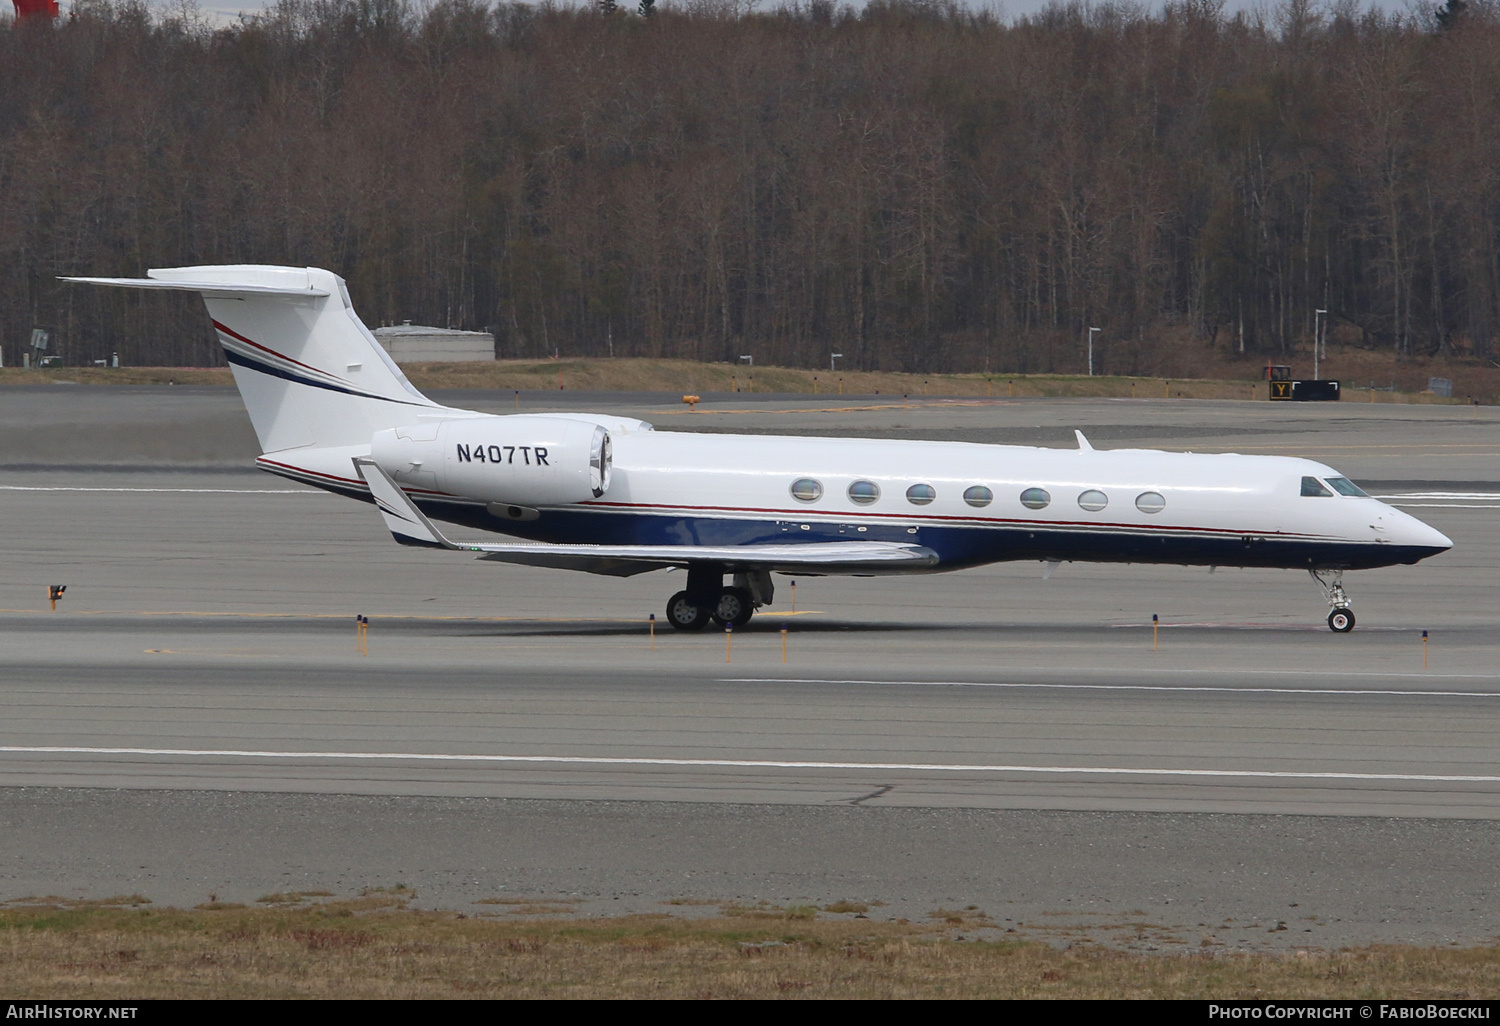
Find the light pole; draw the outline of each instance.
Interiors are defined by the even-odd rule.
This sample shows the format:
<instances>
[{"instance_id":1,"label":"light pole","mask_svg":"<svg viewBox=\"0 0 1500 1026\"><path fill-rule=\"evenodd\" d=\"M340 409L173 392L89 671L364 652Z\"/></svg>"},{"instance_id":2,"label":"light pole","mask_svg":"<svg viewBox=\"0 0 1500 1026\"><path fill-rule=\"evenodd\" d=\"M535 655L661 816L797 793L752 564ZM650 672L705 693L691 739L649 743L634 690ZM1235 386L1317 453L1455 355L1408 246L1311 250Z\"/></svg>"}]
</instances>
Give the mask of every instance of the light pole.
<instances>
[{"instance_id":1,"label":"light pole","mask_svg":"<svg viewBox=\"0 0 1500 1026\"><path fill-rule=\"evenodd\" d=\"M830 353L830 371L831 373L836 371L836 366L835 361L838 359L843 357L843 353Z\"/></svg>"},{"instance_id":2,"label":"light pole","mask_svg":"<svg viewBox=\"0 0 1500 1026\"><path fill-rule=\"evenodd\" d=\"M1088 376L1093 376L1093 339L1094 333L1102 331L1102 329L1095 327L1090 327L1088 330L1087 340L1088 356Z\"/></svg>"},{"instance_id":3,"label":"light pole","mask_svg":"<svg viewBox=\"0 0 1500 1026\"><path fill-rule=\"evenodd\" d=\"M1329 312L1325 309L1315 309L1315 324L1314 355L1315 359L1314 380L1319 379L1320 352L1320 344L1322 336L1322 329L1323 319Z\"/></svg>"}]
</instances>

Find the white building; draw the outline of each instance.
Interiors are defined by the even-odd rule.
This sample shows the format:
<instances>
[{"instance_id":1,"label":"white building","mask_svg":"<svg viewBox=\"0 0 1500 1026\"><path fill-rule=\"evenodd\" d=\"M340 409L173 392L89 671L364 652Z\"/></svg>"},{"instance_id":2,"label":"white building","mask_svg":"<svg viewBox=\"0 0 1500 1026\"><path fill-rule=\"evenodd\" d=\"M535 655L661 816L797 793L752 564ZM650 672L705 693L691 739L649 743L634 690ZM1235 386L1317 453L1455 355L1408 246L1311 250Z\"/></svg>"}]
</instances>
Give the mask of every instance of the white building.
<instances>
[{"instance_id":1,"label":"white building","mask_svg":"<svg viewBox=\"0 0 1500 1026\"><path fill-rule=\"evenodd\" d=\"M495 361L495 339L490 333L414 325L408 321L401 325L378 328L373 331L375 338L397 364L409 363Z\"/></svg>"}]
</instances>

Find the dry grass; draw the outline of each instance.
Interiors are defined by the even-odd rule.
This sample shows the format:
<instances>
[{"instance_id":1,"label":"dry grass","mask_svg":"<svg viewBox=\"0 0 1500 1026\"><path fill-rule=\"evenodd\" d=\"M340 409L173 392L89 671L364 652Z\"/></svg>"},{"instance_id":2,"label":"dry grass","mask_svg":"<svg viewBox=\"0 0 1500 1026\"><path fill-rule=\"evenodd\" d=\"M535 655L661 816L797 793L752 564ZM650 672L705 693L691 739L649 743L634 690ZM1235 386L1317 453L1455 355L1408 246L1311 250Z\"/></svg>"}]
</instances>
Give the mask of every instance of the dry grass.
<instances>
[{"instance_id":1,"label":"dry grass","mask_svg":"<svg viewBox=\"0 0 1500 1026\"><path fill-rule=\"evenodd\" d=\"M358 904L335 901L311 907L196 910L103 907L89 902L0 909L0 991L40 998L330 997L351 998L686 997L898 997L1487 998L1500 992L1500 949L1445 950L1387 947L1325 954L1253 955L1198 951L1171 955L1143 955L1090 946L1059 950L1038 943L957 941L953 927L783 914L687 919L664 916L532 921L389 909L359 913Z\"/></svg>"},{"instance_id":2,"label":"dry grass","mask_svg":"<svg viewBox=\"0 0 1500 1026\"><path fill-rule=\"evenodd\" d=\"M169 384L206 386L211 385L233 385L233 378L228 368L191 368L153 367L112 369L104 368L68 368L24 369L9 367L0 369L0 385L42 385L60 383L134 385L162 385Z\"/></svg>"},{"instance_id":3,"label":"dry grass","mask_svg":"<svg viewBox=\"0 0 1500 1026\"><path fill-rule=\"evenodd\" d=\"M1004 397L1009 396L1267 399L1267 386L1260 379L1263 360L1204 358L1197 377L1185 379L1113 376L970 374L913 374L756 367L752 376L745 366L676 360L624 359L581 359L413 364L403 368L414 384L423 389L465 388L503 392L568 390L657 392L669 395L745 392L838 395L868 395L924 397ZM1437 359L1396 362L1387 354L1333 346L1322 374L1344 379L1347 401L1408 402L1446 402L1422 391L1431 375L1454 379L1461 403L1468 394L1490 403L1500 396L1500 367ZM231 385L233 380L227 368L61 368L38 370L0 369L0 384L45 383ZM1371 392L1363 389L1372 384L1397 391ZM1310 375L1311 368L1297 365L1298 374Z\"/></svg>"}]
</instances>

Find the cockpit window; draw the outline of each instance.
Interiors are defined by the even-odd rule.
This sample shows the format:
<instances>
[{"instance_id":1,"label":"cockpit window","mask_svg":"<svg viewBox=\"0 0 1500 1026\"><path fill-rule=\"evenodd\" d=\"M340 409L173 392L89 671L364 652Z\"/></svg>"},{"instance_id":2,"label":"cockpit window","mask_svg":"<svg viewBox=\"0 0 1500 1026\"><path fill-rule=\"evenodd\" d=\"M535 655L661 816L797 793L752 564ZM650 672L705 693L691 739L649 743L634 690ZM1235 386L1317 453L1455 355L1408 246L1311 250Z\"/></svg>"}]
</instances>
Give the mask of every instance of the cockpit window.
<instances>
[{"instance_id":1,"label":"cockpit window","mask_svg":"<svg viewBox=\"0 0 1500 1026\"><path fill-rule=\"evenodd\" d=\"M1328 485L1341 495L1350 496L1369 496L1366 492L1347 478L1341 477L1331 477L1325 480Z\"/></svg>"},{"instance_id":2,"label":"cockpit window","mask_svg":"<svg viewBox=\"0 0 1500 1026\"><path fill-rule=\"evenodd\" d=\"M1311 476L1304 476L1301 480L1301 495L1305 497L1330 497L1333 493L1316 478Z\"/></svg>"}]
</instances>

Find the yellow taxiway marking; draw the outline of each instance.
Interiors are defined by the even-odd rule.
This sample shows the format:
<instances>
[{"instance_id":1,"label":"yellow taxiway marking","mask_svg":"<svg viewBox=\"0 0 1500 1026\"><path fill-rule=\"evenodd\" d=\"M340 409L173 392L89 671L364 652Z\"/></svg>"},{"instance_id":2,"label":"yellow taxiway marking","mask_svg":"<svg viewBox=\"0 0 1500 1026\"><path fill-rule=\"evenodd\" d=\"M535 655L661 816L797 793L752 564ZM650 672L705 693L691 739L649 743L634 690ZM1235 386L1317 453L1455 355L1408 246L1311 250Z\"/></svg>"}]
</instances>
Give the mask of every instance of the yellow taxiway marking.
<instances>
[{"instance_id":1,"label":"yellow taxiway marking","mask_svg":"<svg viewBox=\"0 0 1500 1026\"><path fill-rule=\"evenodd\" d=\"M1421 443L1399 444L1348 444L1293 446L1250 446L1238 447L1248 451L1260 451L1267 452L1290 451L1374 450L1379 451L1398 449L1471 449L1494 446L1494 441L1484 443ZM1226 448L1212 450L1218 452L1230 452L1235 450ZM1205 452L1210 450L1198 450Z\"/></svg>"},{"instance_id":2,"label":"yellow taxiway marking","mask_svg":"<svg viewBox=\"0 0 1500 1026\"><path fill-rule=\"evenodd\" d=\"M333 613L287 613L203 611L68 610L73 615L158 616L266 618L301 619L317 618L342 620L351 618L355 614ZM645 623L644 618L570 617L491 617L426 615L391 613L368 615L385 619L429 621L578 623L600 622L617 623ZM44 613L52 615L49 611L32 609L0 609L0 614Z\"/></svg>"},{"instance_id":3,"label":"yellow taxiway marking","mask_svg":"<svg viewBox=\"0 0 1500 1026\"><path fill-rule=\"evenodd\" d=\"M646 624L647 619L635 617L550 617L427 615L391 613L387 614L369 614L372 618L414 621L458 621L480 623L587 623ZM202 611L68 610L72 615L194 617L213 617L348 620L353 614L335 613L289 613ZM760 617L796 617L808 615L822 615L824 611L812 610L784 611L763 611L756 613ZM46 610L26 609L0 609L0 614L38 614L55 615ZM172 650L146 650L167 652Z\"/></svg>"},{"instance_id":4,"label":"yellow taxiway marking","mask_svg":"<svg viewBox=\"0 0 1500 1026\"><path fill-rule=\"evenodd\" d=\"M699 409L691 415L727 415L858 412L918 408L928 408L938 406L988 406L1008 404L1006 400L980 399L975 400L922 398L903 403L886 403L863 405L850 405L823 407L725 409ZM671 416L688 415L690 411L674 409L650 410L651 416Z\"/></svg>"}]
</instances>

